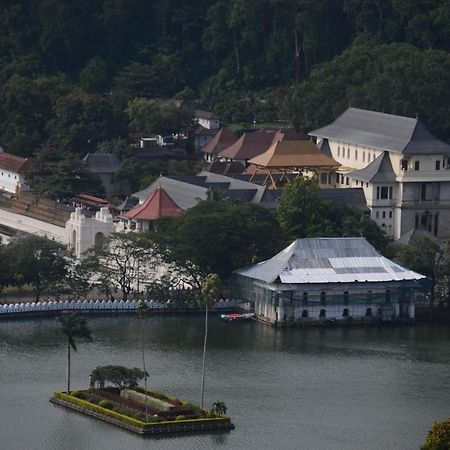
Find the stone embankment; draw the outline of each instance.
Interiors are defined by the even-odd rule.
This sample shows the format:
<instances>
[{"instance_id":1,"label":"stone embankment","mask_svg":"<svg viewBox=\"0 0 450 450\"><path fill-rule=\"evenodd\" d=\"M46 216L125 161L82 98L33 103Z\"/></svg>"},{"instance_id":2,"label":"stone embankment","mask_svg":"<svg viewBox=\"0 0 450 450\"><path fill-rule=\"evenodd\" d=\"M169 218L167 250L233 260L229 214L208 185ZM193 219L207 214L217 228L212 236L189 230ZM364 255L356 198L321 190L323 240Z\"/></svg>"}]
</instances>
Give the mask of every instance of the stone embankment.
<instances>
[{"instance_id":1,"label":"stone embankment","mask_svg":"<svg viewBox=\"0 0 450 450\"><path fill-rule=\"evenodd\" d=\"M25 303L13 303L0 305L0 317L12 317L34 315L53 315L69 311L76 311L84 313L94 313L98 314L105 313L118 313L137 312L139 302L134 300L121 301L103 300L97 300L85 301L79 300L77 301L49 301ZM158 313L194 312L203 311L203 309L189 305L181 306L150 300L145 302L148 308L149 312ZM238 307L237 302L227 299L222 299L214 305L217 311L225 311L234 309Z\"/></svg>"}]
</instances>

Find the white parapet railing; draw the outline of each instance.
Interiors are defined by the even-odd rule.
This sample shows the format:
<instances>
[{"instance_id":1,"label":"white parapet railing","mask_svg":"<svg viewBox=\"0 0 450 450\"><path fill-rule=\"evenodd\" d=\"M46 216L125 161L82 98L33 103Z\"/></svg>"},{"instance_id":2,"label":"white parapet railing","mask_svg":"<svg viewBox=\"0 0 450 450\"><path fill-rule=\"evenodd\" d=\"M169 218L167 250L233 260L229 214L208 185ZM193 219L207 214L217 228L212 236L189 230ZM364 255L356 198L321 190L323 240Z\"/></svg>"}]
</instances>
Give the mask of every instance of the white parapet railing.
<instances>
[{"instance_id":1,"label":"white parapet railing","mask_svg":"<svg viewBox=\"0 0 450 450\"><path fill-rule=\"evenodd\" d=\"M55 313L69 311L95 312L108 311L116 312L125 311L135 311L138 309L139 301L133 300L78 300L74 301L44 301L24 303L13 303L0 305L0 316L11 314L41 312ZM145 302L149 310L183 309L194 308L189 305L182 307L179 306L172 308L170 302L161 302L153 300L146 300ZM239 303L229 299L221 299L215 304L215 309L219 310L233 308Z\"/></svg>"}]
</instances>

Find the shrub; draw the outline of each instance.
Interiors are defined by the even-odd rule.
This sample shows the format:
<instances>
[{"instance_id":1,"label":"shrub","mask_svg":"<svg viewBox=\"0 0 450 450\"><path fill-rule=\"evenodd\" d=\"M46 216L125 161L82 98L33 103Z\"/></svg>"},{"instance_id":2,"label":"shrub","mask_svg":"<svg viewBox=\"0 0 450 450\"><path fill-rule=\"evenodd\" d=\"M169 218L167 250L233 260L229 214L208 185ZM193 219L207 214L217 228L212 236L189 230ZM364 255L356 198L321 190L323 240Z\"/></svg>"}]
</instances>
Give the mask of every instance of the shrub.
<instances>
[{"instance_id":1,"label":"shrub","mask_svg":"<svg viewBox=\"0 0 450 450\"><path fill-rule=\"evenodd\" d=\"M74 397L82 399L85 399L87 396L86 392L81 391L77 390L71 392L71 395Z\"/></svg>"},{"instance_id":2,"label":"shrub","mask_svg":"<svg viewBox=\"0 0 450 450\"><path fill-rule=\"evenodd\" d=\"M121 397L128 399L134 400L143 404L148 404L146 405L157 410L165 411L169 411L173 409L173 405L164 401L154 397L148 394L146 399L145 395L134 390L125 389L121 393Z\"/></svg>"},{"instance_id":3,"label":"shrub","mask_svg":"<svg viewBox=\"0 0 450 450\"><path fill-rule=\"evenodd\" d=\"M178 421L186 420L186 416L182 415L177 415L179 416L176 416L175 420Z\"/></svg>"},{"instance_id":4,"label":"shrub","mask_svg":"<svg viewBox=\"0 0 450 450\"><path fill-rule=\"evenodd\" d=\"M450 447L450 418L441 422L435 423L429 431L424 446L423 444L422 450L448 450Z\"/></svg>"},{"instance_id":5,"label":"shrub","mask_svg":"<svg viewBox=\"0 0 450 450\"><path fill-rule=\"evenodd\" d=\"M102 400L99 402L99 406L104 408L112 410L114 406L112 402L108 400Z\"/></svg>"},{"instance_id":6,"label":"shrub","mask_svg":"<svg viewBox=\"0 0 450 450\"><path fill-rule=\"evenodd\" d=\"M133 417L138 420L143 421L145 420L145 414L138 412L139 413L135 413Z\"/></svg>"}]
</instances>

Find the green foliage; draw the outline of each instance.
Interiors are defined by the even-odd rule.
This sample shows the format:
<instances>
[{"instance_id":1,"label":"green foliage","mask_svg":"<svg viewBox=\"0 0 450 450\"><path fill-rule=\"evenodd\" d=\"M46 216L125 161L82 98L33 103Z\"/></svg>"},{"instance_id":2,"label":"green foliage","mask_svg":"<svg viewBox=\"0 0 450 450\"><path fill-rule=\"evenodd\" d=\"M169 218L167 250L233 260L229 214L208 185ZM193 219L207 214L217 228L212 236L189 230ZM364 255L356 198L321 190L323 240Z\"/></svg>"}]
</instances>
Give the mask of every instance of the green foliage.
<instances>
[{"instance_id":1,"label":"green foliage","mask_svg":"<svg viewBox=\"0 0 450 450\"><path fill-rule=\"evenodd\" d=\"M112 410L114 405L112 404L114 403L108 400L101 400L99 403L99 405L100 407Z\"/></svg>"},{"instance_id":2,"label":"green foliage","mask_svg":"<svg viewBox=\"0 0 450 450\"><path fill-rule=\"evenodd\" d=\"M174 262L177 267L177 277L183 272L191 276L197 271L202 275L198 280L209 273L217 273L221 279L227 276L235 269L270 257L280 249L284 243L280 237L280 230L276 219L271 211L248 203L236 203L228 201L221 201L207 200L188 210L185 215L177 219L164 218L160 220L152 233L152 240L158 242L160 250L168 262ZM211 251L211 242L214 242L214 252ZM201 284L196 284L199 289Z\"/></svg>"},{"instance_id":3,"label":"green foliage","mask_svg":"<svg viewBox=\"0 0 450 450\"><path fill-rule=\"evenodd\" d=\"M297 129L312 129L328 123L341 113L351 104L351 106L413 117L418 114L421 120L441 138L450 138L449 106L445 99L450 88L450 56L446 52L435 50L421 50L407 44L380 44L371 41L356 43L349 49L328 63L315 67L308 79L298 85L293 103L294 123ZM402 73L401 79L396 75Z\"/></svg>"},{"instance_id":4,"label":"green foliage","mask_svg":"<svg viewBox=\"0 0 450 450\"><path fill-rule=\"evenodd\" d=\"M91 380L96 381L109 381L121 390L133 387L137 385L138 381L144 377L144 372L138 368L127 368L123 366L111 365L99 366L94 369L91 374Z\"/></svg>"},{"instance_id":5,"label":"green foliage","mask_svg":"<svg viewBox=\"0 0 450 450\"><path fill-rule=\"evenodd\" d=\"M67 338L68 345L72 350L77 351L77 347L76 343L75 338L80 338L92 341L91 332L86 323L86 319L76 312L72 312L65 314L61 315L58 319L60 326L58 330L59 333Z\"/></svg>"},{"instance_id":6,"label":"green foliage","mask_svg":"<svg viewBox=\"0 0 450 450\"><path fill-rule=\"evenodd\" d=\"M42 148L36 152L33 162L27 173L27 179L30 186L39 196L42 195L52 198L70 197L86 191L93 194L101 195L103 191L100 181L91 174L87 169L83 161L77 156L55 145L50 145Z\"/></svg>"},{"instance_id":7,"label":"green foliage","mask_svg":"<svg viewBox=\"0 0 450 450\"><path fill-rule=\"evenodd\" d=\"M178 421L182 421L186 420L186 416L182 415L177 415L179 416L176 416L175 420Z\"/></svg>"},{"instance_id":8,"label":"green foliage","mask_svg":"<svg viewBox=\"0 0 450 450\"><path fill-rule=\"evenodd\" d=\"M435 423L429 431L427 437L423 446L422 445L422 450L448 450L450 447L450 418L441 422Z\"/></svg>"},{"instance_id":9,"label":"green foliage","mask_svg":"<svg viewBox=\"0 0 450 450\"><path fill-rule=\"evenodd\" d=\"M3 284L8 284L20 286L27 284L31 285L35 289L37 300L43 291L51 288L57 286L67 273L68 263L64 257L62 249L59 244L47 238L33 235L28 235L14 239L1 251L0 264L4 266L4 270L0 276L0 284L3 277Z\"/></svg>"},{"instance_id":10,"label":"green foliage","mask_svg":"<svg viewBox=\"0 0 450 450\"><path fill-rule=\"evenodd\" d=\"M314 179L305 179L300 177L286 185L279 200L277 211L277 216L282 229L289 241L297 238L318 237L346 237L363 236L381 252L389 242L387 238L375 223L363 212L342 204L331 203L321 199L319 186Z\"/></svg>"}]
</instances>

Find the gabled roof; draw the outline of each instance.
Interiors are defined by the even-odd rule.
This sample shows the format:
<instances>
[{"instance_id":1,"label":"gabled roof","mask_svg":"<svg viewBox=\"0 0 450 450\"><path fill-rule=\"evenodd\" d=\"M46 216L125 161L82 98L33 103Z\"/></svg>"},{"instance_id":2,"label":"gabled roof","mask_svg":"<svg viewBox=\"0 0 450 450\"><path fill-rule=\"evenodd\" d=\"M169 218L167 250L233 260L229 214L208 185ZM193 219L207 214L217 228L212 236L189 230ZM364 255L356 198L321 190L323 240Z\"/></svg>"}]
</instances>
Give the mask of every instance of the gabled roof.
<instances>
[{"instance_id":1,"label":"gabled roof","mask_svg":"<svg viewBox=\"0 0 450 450\"><path fill-rule=\"evenodd\" d=\"M276 141L263 153L249 160L249 164L253 164L268 168L285 168L290 167L294 168L305 167L340 167L339 163L330 157L323 154L312 141L306 140L293 140L291 141Z\"/></svg>"},{"instance_id":2,"label":"gabled roof","mask_svg":"<svg viewBox=\"0 0 450 450\"><path fill-rule=\"evenodd\" d=\"M194 135L197 136L214 136L216 133L216 129L211 129L198 125L193 132Z\"/></svg>"},{"instance_id":3,"label":"gabled roof","mask_svg":"<svg viewBox=\"0 0 450 450\"><path fill-rule=\"evenodd\" d=\"M276 131L273 142L276 141L297 140L308 140L308 136L307 136L302 132L298 132L295 130L291 128L280 128L280 129Z\"/></svg>"},{"instance_id":4,"label":"gabled roof","mask_svg":"<svg viewBox=\"0 0 450 450\"><path fill-rule=\"evenodd\" d=\"M384 257L376 251L374 247L367 242L365 238L311 238L309 239L298 239L272 258L262 262L237 271L240 275L270 283L294 284L372 282L381 282L425 279L425 276L406 269Z\"/></svg>"},{"instance_id":5,"label":"gabled roof","mask_svg":"<svg viewBox=\"0 0 450 450\"><path fill-rule=\"evenodd\" d=\"M324 154L330 157L332 157L332 154L328 139L325 138L320 140L320 143L318 143L318 147L321 151Z\"/></svg>"},{"instance_id":6,"label":"gabled roof","mask_svg":"<svg viewBox=\"0 0 450 450\"><path fill-rule=\"evenodd\" d=\"M213 112L201 110L195 110L194 113L195 117L207 120L212 120L219 119L219 117L215 114Z\"/></svg>"},{"instance_id":7,"label":"gabled roof","mask_svg":"<svg viewBox=\"0 0 450 450\"><path fill-rule=\"evenodd\" d=\"M396 180L396 176L393 170L391 160L388 152L384 152L362 169L348 173L347 175L356 180L360 181L378 183L394 183Z\"/></svg>"},{"instance_id":8,"label":"gabled roof","mask_svg":"<svg viewBox=\"0 0 450 450\"><path fill-rule=\"evenodd\" d=\"M221 128L215 135L212 140L201 149L202 152L210 154L216 154L233 144L237 139L233 132L227 128Z\"/></svg>"},{"instance_id":9,"label":"gabled roof","mask_svg":"<svg viewBox=\"0 0 450 450\"><path fill-rule=\"evenodd\" d=\"M114 173L118 171L120 167L120 162L118 157L114 154L87 153L83 160L87 165L89 170L93 173Z\"/></svg>"},{"instance_id":10,"label":"gabled roof","mask_svg":"<svg viewBox=\"0 0 450 450\"><path fill-rule=\"evenodd\" d=\"M248 160L264 152L269 147L273 140L275 132L271 131L258 131L254 132L249 132L245 133L234 143L225 149L218 153L218 156L235 160Z\"/></svg>"},{"instance_id":11,"label":"gabled roof","mask_svg":"<svg viewBox=\"0 0 450 450\"><path fill-rule=\"evenodd\" d=\"M239 162L230 162L214 161L204 168L205 171L218 174L225 175L236 173L242 173L246 168Z\"/></svg>"},{"instance_id":12,"label":"gabled roof","mask_svg":"<svg viewBox=\"0 0 450 450\"><path fill-rule=\"evenodd\" d=\"M124 216L131 219L140 220L155 220L161 217L177 217L183 214L184 210L177 205L160 185L143 203L124 213Z\"/></svg>"},{"instance_id":13,"label":"gabled roof","mask_svg":"<svg viewBox=\"0 0 450 450\"><path fill-rule=\"evenodd\" d=\"M425 237L437 243L437 239L433 234L426 230L422 229L411 229L411 230L401 236L400 238L393 242L393 244L398 245L407 245L409 244L417 238L424 237Z\"/></svg>"},{"instance_id":14,"label":"gabled roof","mask_svg":"<svg viewBox=\"0 0 450 450\"><path fill-rule=\"evenodd\" d=\"M319 192L321 199L333 203L340 204L344 204L351 207L364 211L369 212L369 210L363 188L322 188Z\"/></svg>"},{"instance_id":15,"label":"gabled roof","mask_svg":"<svg viewBox=\"0 0 450 450\"><path fill-rule=\"evenodd\" d=\"M450 146L432 135L418 119L354 108L349 108L330 125L308 133L312 136L334 140L398 153L411 154L450 154Z\"/></svg>"},{"instance_id":16,"label":"gabled roof","mask_svg":"<svg viewBox=\"0 0 450 450\"><path fill-rule=\"evenodd\" d=\"M27 158L23 158L15 155L4 152L0 152L0 169L8 170L15 173L19 173L23 172L26 168L29 160Z\"/></svg>"}]
</instances>

